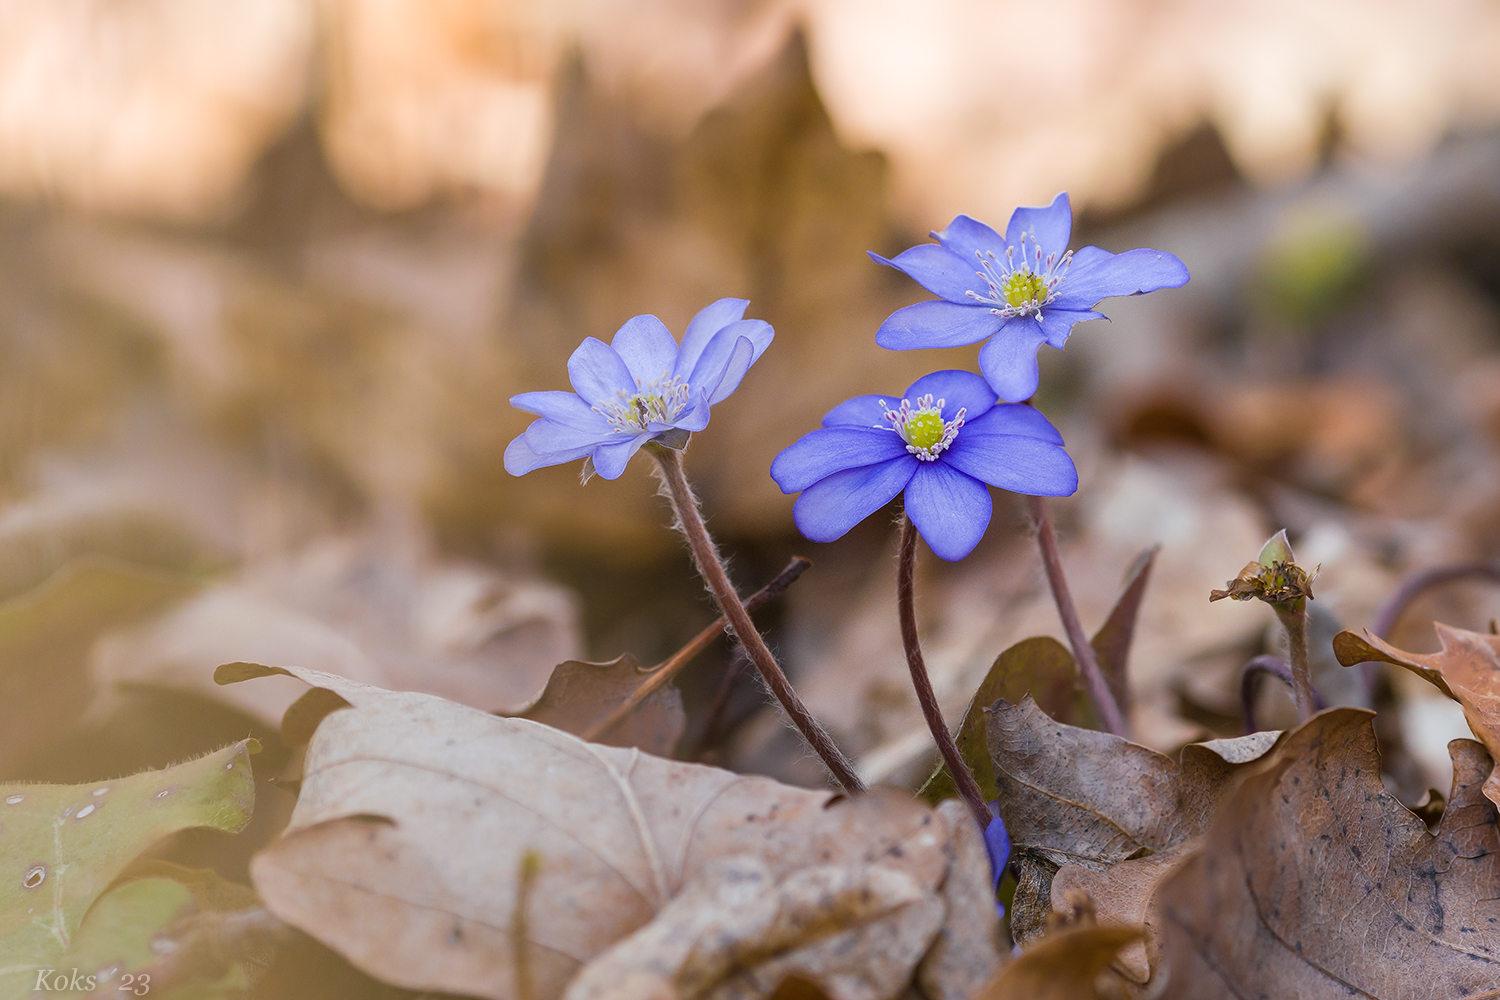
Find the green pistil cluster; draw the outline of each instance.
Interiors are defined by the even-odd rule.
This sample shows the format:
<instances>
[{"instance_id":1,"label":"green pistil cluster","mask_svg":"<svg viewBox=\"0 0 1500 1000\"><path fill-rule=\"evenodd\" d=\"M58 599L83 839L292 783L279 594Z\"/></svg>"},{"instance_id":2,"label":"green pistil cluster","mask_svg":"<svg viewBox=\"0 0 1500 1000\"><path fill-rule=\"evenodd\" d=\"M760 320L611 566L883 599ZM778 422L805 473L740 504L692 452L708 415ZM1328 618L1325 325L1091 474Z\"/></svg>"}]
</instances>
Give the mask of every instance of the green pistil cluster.
<instances>
[{"instance_id":1,"label":"green pistil cluster","mask_svg":"<svg viewBox=\"0 0 1500 1000\"><path fill-rule=\"evenodd\" d=\"M941 399L935 400L931 393L917 399L915 408L910 400L902 399L897 409L890 409L882 400L883 417L906 443L907 452L923 462L935 461L951 444L964 424L966 411L961 407L952 420L944 420L941 414L947 400Z\"/></svg>"},{"instance_id":2,"label":"green pistil cluster","mask_svg":"<svg viewBox=\"0 0 1500 1000\"><path fill-rule=\"evenodd\" d=\"M606 418L616 433L639 433L645 431L651 423L671 424L687 408L691 393L690 386L665 373L659 377L643 383L638 380L636 393L628 395L623 389L617 392L619 402L602 402L592 408Z\"/></svg>"},{"instance_id":3,"label":"green pistil cluster","mask_svg":"<svg viewBox=\"0 0 1500 1000\"><path fill-rule=\"evenodd\" d=\"M1018 309L1037 306L1044 304L1048 296L1047 284L1042 277L1029 271L1017 271L1010 274L1002 283L1001 292L1006 303L1010 306Z\"/></svg>"}]
</instances>

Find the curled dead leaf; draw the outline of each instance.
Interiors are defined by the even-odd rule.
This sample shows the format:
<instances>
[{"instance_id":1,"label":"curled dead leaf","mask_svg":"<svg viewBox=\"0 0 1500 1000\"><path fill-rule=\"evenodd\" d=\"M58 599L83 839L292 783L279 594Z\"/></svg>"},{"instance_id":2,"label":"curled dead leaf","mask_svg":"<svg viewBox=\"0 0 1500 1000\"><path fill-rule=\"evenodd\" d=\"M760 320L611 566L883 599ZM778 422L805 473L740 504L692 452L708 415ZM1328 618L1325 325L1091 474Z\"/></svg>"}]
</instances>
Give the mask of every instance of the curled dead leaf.
<instances>
[{"instance_id":1,"label":"curled dead leaf","mask_svg":"<svg viewBox=\"0 0 1500 1000\"><path fill-rule=\"evenodd\" d=\"M1391 1000L1489 997L1500 979L1500 840L1495 807L1479 790L1493 763L1479 743L1453 740L1454 784L1448 808L1435 833L1384 789L1371 712L1333 708L1288 734L1226 801L1202 847L1165 882L1160 893L1170 977L1166 997L1199 1000L1251 995L1308 998L1366 996Z\"/></svg>"},{"instance_id":2,"label":"curled dead leaf","mask_svg":"<svg viewBox=\"0 0 1500 1000\"><path fill-rule=\"evenodd\" d=\"M584 741L530 720L498 717L429 695L388 691L318 671L235 664L220 669L220 682L285 673L328 692L305 759L300 797L285 836L255 857L251 871L256 889L276 916L314 936L372 975L404 987L500 998L515 997L523 977L532 1000L557 998L577 975L583 995L619 986L614 976L588 972L595 961L638 968L654 941L653 974L695 996L767 996L790 971L812 979L835 1000L875 1000L902 992L950 919L977 925L988 934L959 929L942 939L971 953L947 956L945 968L972 967L996 956L997 919L993 907L958 907L949 899L975 898L988 873L977 839L960 851L949 816L896 793L879 792L853 800ZM713 957L713 930L742 920L767 949L748 969ZM820 903L805 891L816 885L871 892L886 902L869 910ZM722 882L759 866L743 888L762 914L716 912L712 901L736 890ZM697 933L697 965L684 965L684 934ZM823 960L818 949L836 938L843 942ZM956 878L969 889L954 897L946 887ZM632 934L640 948L610 950Z\"/></svg>"},{"instance_id":3,"label":"curled dead leaf","mask_svg":"<svg viewBox=\"0 0 1500 1000\"><path fill-rule=\"evenodd\" d=\"M1442 648L1438 653L1420 654L1404 652L1372 634L1363 638L1345 630L1334 637L1333 648L1339 662L1345 666L1371 661L1392 663L1423 677L1460 703L1470 727L1493 757L1500 758L1500 636L1486 635L1433 623ZM1493 802L1500 804L1500 773L1492 773L1484 784L1484 794Z\"/></svg>"}]
</instances>

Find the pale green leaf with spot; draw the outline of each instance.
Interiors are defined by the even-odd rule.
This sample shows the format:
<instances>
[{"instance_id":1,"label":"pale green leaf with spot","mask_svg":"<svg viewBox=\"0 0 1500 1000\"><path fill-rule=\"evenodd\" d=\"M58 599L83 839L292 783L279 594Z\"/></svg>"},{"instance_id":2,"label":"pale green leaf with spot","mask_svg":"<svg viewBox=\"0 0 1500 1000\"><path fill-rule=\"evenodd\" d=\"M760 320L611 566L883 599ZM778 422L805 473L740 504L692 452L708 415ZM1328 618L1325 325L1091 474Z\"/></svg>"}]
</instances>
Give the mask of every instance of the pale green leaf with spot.
<instances>
[{"instance_id":1,"label":"pale green leaf with spot","mask_svg":"<svg viewBox=\"0 0 1500 1000\"><path fill-rule=\"evenodd\" d=\"M158 771L80 785L0 784L0 999L30 994L37 969L54 967L67 952L91 906L141 853L167 835L191 827L210 827L234 834L247 824L253 807L254 784L248 755L260 749L255 740L245 740L200 758Z\"/></svg>"}]
</instances>

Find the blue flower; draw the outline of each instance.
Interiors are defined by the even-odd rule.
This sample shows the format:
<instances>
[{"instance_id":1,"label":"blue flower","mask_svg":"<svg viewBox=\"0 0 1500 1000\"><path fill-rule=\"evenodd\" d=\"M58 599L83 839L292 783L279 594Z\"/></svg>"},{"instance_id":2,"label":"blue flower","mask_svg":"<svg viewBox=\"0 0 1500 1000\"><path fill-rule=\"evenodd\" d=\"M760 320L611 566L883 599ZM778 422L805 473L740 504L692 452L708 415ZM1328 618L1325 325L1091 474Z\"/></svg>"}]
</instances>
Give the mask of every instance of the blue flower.
<instances>
[{"instance_id":1,"label":"blue flower","mask_svg":"<svg viewBox=\"0 0 1500 1000\"><path fill-rule=\"evenodd\" d=\"M1071 208L1065 192L1048 207L1020 207L1012 215L1005 237L966 215L958 215L945 230L932 234L940 243L915 246L889 260L871 252L870 257L907 274L941 299L904 307L890 316L876 333L877 344L893 350L962 346L988 339L979 355L979 368L1001 398L1020 402L1035 394L1038 383L1037 350L1043 342L1062 349L1074 323L1104 317L1092 308L1104 298L1182 286L1190 279L1187 269L1175 255L1150 249L1136 249L1117 255L1093 246L1070 252Z\"/></svg>"},{"instance_id":2,"label":"blue flower","mask_svg":"<svg viewBox=\"0 0 1500 1000\"><path fill-rule=\"evenodd\" d=\"M657 316L639 315L625 322L608 345L590 336L569 357L568 372L574 392L544 391L523 393L510 398L512 406L541 416L507 446L504 461L507 472L519 476L538 468L588 458L597 474L611 480L621 475L628 461L648 440L681 449L690 434L707 427L711 406L728 397L774 338L772 327L763 321L742 319L748 300L724 298L704 308L690 322L680 346Z\"/></svg>"},{"instance_id":3,"label":"blue flower","mask_svg":"<svg viewBox=\"0 0 1500 1000\"><path fill-rule=\"evenodd\" d=\"M903 492L907 514L934 553L949 561L965 558L982 537L993 511L987 484L1020 493L1051 496L1068 495L1077 490L1078 474L1057 431L1037 409L1020 404L998 404L996 394L979 374L949 370L929 374L911 385L904 398L874 395L858 396L834 408L822 419L822 426L777 455L770 473L784 493L801 492L793 511L796 525L809 540L832 541Z\"/></svg>"}]
</instances>

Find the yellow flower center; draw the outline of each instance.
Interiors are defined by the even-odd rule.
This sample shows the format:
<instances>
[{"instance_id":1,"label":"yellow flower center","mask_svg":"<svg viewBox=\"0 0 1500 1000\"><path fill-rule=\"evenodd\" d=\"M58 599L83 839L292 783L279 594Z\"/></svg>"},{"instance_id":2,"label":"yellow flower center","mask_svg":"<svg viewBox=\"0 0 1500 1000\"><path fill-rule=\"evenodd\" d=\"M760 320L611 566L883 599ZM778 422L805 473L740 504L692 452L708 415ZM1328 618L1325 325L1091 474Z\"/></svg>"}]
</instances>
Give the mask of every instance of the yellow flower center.
<instances>
[{"instance_id":1,"label":"yellow flower center","mask_svg":"<svg viewBox=\"0 0 1500 1000\"><path fill-rule=\"evenodd\" d=\"M1029 271L1014 271L1006 277L1001 287L1002 294L1007 304L1015 308L1039 304L1045 300L1047 295L1046 283L1042 277Z\"/></svg>"},{"instance_id":2,"label":"yellow flower center","mask_svg":"<svg viewBox=\"0 0 1500 1000\"><path fill-rule=\"evenodd\" d=\"M914 414L905 425L905 437L908 443L920 449L930 449L943 439L945 429L943 420L939 412L925 411Z\"/></svg>"}]
</instances>

